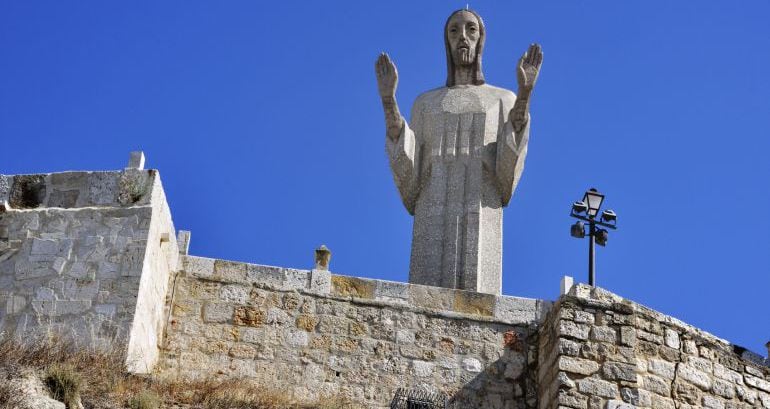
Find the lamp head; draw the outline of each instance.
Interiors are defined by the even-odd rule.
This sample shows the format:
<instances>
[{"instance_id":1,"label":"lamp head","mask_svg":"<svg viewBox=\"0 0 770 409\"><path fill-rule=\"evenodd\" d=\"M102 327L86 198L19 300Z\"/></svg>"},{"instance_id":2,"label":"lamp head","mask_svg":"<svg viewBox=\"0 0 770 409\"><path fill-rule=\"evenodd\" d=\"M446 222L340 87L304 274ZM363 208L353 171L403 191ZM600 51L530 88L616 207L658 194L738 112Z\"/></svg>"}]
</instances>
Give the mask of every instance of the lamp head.
<instances>
[{"instance_id":1,"label":"lamp head","mask_svg":"<svg viewBox=\"0 0 770 409\"><path fill-rule=\"evenodd\" d=\"M588 208L587 212L589 217L595 217L598 213L602 203L604 199L604 195L598 192L596 188L590 188L585 194L583 200L586 204Z\"/></svg>"},{"instance_id":2,"label":"lamp head","mask_svg":"<svg viewBox=\"0 0 770 409\"><path fill-rule=\"evenodd\" d=\"M597 244L601 246L606 246L606 244L608 240L608 231L604 229L599 229L595 231L595 236L596 244Z\"/></svg>"},{"instance_id":3,"label":"lamp head","mask_svg":"<svg viewBox=\"0 0 770 409\"><path fill-rule=\"evenodd\" d=\"M572 210L573 214L578 214L585 213L588 209L588 207L585 202L581 201L576 201L578 202L574 202L572 206Z\"/></svg>"},{"instance_id":4,"label":"lamp head","mask_svg":"<svg viewBox=\"0 0 770 409\"><path fill-rule=\"evenodd\" d=\"M601 219L604 222L612 223L616 223L617 219L617 217L616 213L612 210L609 209L602 212Z\"/></svg>"},{"instance_id":5,"label":"lamp head","mask_svg":"<svg viewBox=\"0 0 770 409\"><path fill-rule=\"evenodd\" d=\"M570 232L572 237L577 238L585 238L585 234L584 223L579 221L575 223L575 224L571 226L571 230Z\"/></svg>"}]
</instances>

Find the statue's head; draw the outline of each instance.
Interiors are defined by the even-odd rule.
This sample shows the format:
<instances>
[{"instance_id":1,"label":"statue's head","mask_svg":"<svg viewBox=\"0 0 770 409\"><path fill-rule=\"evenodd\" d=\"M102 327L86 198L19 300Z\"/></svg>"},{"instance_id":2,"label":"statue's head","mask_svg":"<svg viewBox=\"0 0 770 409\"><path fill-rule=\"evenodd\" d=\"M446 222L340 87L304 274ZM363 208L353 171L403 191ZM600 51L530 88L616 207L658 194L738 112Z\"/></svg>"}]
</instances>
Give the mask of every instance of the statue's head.
<instances>
[{"instance_id":1,"label":"statue's head","mask_svg":"<svg viewBox=\"0 0 770 409\"><path fill-rule=\"evenodd\" d=\"M485 84L482 68L482 55L485 38L485 28L482 19L476 12L466 9L461 9L452 13L446 21L444 33L448 73L446 86L450 87L455 85L455 77L454 73L457 67L464 66L471 68L473 74L472 84L477 85Z\"/></svg>"}]
</instances>

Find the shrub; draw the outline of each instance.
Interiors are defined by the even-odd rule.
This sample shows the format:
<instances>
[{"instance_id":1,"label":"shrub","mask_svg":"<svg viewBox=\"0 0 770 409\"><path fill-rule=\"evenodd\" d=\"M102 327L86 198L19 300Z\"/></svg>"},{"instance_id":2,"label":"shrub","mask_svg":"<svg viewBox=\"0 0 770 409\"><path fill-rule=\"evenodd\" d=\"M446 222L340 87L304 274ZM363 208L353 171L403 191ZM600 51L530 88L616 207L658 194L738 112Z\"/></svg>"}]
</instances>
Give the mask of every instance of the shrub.
<instances>
[{"instance_id":1,"label":"shrub","mask_svg":"<svg viewBox=\"0 0 770 409\"><path fill-rule=\"evenodd\" d=\"M128 404L131 409L156 409L160 408L161 404L161 399L156 393L152 391L144 390L135 395L134 397L130 398Z\"/></svg>"},{"instance_id":2,"label":"shrub","mask_svg":"<svg viewBox=\"0 0 770 409\"><path fill-rule=\"evenodd\" d=\"M0 379L0 409L14 409L18 408L21 404L21 397L18 396L16 392L5 379Z\"/></svg>"},{"instance_id":3,"label":"shrub","mask_svg":"<svg viewBox=\"0 0 770 409\"><path fill-rule=\"evenodd\" d=\"M251 409L255 408L264 409L277 409L283 399L271 393L266 393L245 381L233 380L229 380L211 388L203 403L206 409Z\"/></svg>"},{"instance_id":4,"label":"shrub","mask_svg":"<svg viewBox=\"0 0 770 409\"><path fill-rule=\"evenodd\" d=\"M72 366L56 364L48 368L45 379L45 383L51 393L53 398L64 403L69 407L79 400L82 383L80 376Z\"/></svg>"}]
</instances>

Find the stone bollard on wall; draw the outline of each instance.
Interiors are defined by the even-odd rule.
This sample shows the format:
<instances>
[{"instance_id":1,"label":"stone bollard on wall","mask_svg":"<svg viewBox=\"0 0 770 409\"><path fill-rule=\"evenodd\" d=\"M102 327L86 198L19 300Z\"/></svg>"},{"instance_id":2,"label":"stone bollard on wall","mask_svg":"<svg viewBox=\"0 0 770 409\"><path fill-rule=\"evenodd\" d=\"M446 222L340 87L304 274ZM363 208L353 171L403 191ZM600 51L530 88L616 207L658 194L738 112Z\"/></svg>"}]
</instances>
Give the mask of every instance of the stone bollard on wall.
<instances>
[{"instance_id":1,"label":"stone bollard on wall","mask_svg":"<svg viewBox=\"0 0 770 409\"><path fill-rule=\"evenodd\" d=\"M331 274L329 270L329 265L331 256L331 252L325 245L321 245L318 249L315 250L315 267L311 270L310 281L310 292L318 294L329 294L331 291Z\"/></svg>"},{"instance_id":2,"label":"stone bollard on wall","mask_svg":"<svg viewBox=\"0 0 770 409\"><path fill-rule=\"evenodd\" d=\"M315 265L314 269L321 270L328 270L331 256L331 252L325 245L321 245L318 249L315 250Z\"/></svg>"},{"instance_id":3,"label":"stone bollard on wall","mask_svg":"<svg viewBox=\"0 0 770 409\"><path fill-rule=\"evenodd\" d=\"M145 156L143 151L131 151L130 154L129 161L128 165L126 169L134 169L143 170L145 163Z\"/></svg>"},{"instance_id":4,"label":"stone bollard on wall","mask_svg":"<svg viewBox=\"0 0 770 409\"><path fill-rule=\"evenodd\" d=\"M191 237L191 232L184 230L180 230L177 235L177 243L180 255L189 255L189 248Z\"/></svg>"}]
</instances>

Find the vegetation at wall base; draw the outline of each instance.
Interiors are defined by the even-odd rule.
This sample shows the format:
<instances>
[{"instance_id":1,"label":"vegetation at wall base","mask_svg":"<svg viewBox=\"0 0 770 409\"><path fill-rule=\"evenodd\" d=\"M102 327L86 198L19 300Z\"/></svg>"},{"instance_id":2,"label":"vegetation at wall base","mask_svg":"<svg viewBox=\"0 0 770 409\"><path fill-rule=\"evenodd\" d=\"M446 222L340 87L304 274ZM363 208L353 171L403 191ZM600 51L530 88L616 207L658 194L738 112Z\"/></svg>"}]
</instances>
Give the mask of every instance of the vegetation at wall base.
<instances>
[{"instance_id":1,"label":"vegetation at wall base","mask_svg":"<svg viewBox=\"0 0 770 409\"><path fill-rule=\"evenodd\" d=\"M85 409L115 409L119 408L142 409L330 409L356 409L350 403L334 397L311 403L298 403L278 390L278 385L258 385L252 381L236 379L206 379L191 381L182 379L160 380L151 377L131 374L125 371L125 351L113 349L97 350L80 348L73 342L57 337L38 338L33 341L20 342L16 339L0 335L0 409L24 409L24 401L14 383L26 373L34 372L48 388L49 396L70 406L71 401L80 399Z\"/></svg>"}]
</instances>

